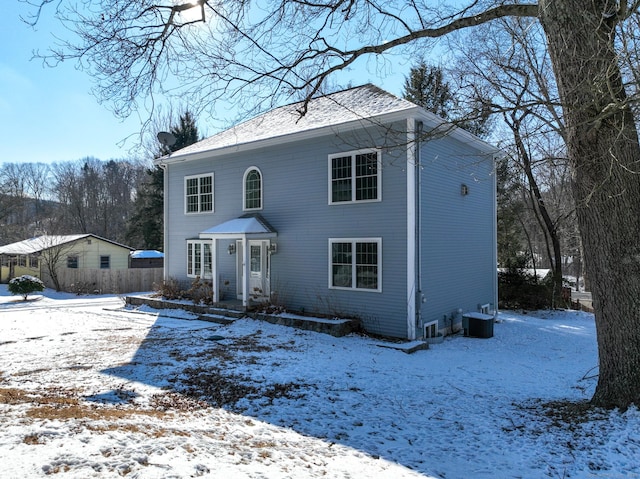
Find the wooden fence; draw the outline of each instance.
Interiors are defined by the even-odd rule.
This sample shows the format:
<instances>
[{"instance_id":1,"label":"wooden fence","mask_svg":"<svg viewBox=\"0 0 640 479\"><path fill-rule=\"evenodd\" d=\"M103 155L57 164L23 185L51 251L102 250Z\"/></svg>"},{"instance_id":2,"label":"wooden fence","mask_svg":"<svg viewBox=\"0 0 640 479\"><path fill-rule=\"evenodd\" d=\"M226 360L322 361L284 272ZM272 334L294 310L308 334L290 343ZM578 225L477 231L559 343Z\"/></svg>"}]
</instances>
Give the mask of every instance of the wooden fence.
<instances>
[{"instance_id":1,"label":"wooden fence","mask_svg":"<svg viewBox=\"0 0 640 479\"><path fill-rule=\"evenodd\" d=\"M72 269L62 268L58 275L62 291L81 293L116 294L150 291L154 289L154 284L159 285L163 279L163 268L153 268L109 269ZM50 278L43 278L47 287L55 288Z\"/></svg>"}]
</instances>

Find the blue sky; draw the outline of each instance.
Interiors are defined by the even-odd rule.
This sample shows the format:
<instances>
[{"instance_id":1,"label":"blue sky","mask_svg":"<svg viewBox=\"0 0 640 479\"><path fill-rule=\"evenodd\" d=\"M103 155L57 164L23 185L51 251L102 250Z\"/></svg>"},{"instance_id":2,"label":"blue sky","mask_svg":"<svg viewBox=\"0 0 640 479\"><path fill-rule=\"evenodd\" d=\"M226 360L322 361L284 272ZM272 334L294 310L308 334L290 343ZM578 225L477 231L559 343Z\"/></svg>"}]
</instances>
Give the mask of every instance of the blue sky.
<instances>
[{"instance_id":1,"label":"blue sky","mask_svg":"<svg viewBox=\"0 0 640 479\"><path fill-rule=\"evenodd\" d=\"M0 18L0 44L2 48L0 56L0 133L2 140L2 153L0 163L11 162L42 162L46 163L70 161L92 156L101 160L132 158L135 153L130 150L135 145L143 120L134 115L123 122L115 117L104 105L100 105L90 92L93 81L87 72L77 71L74 64L61 64L54 68L44 67L40 61L31 59L33 50L45 51L54 41L52 32L63 33L62 26L50 18L53 9L51 4L35 30L21 21L19 17L29 15L29 6L15 0L5 0L3 14ZM388 72L384 81L377 78L364 68L360 71L352 71L338 79L343 84L350 82L356 86L370 81L395 94L401 95L405 72L409 69L405 61L393 72ZM214 133L205 118L198 118L197 123L201 133Z\"/></svg>"},{"instance_id":2,"label":"blue sky","mask_svg":"<svg viewBox=\"0 0 640 479\"><path fill-rule=\"evenodd\" d=\"M120 121L104 106L100 105L90 93L91 79L88 74L77 70L70 64L59 65L55 68L44 67L38 60L30 60L34 49L45 50L52 42L51 30L62 28L45 17L36 32L19 20L19 14L25 16L30 11L26 5L15 0L7 0L0 18L0 43L2 50L0 57L0 134L2 138L2 151L0 162L55 162L75 160L90 156L103 160L131 157L128 151L134 143L131 139L122 146L121 141L139 132L141 122L136 118L131 118L124 122Z\"/></svg>"}]
</instances>

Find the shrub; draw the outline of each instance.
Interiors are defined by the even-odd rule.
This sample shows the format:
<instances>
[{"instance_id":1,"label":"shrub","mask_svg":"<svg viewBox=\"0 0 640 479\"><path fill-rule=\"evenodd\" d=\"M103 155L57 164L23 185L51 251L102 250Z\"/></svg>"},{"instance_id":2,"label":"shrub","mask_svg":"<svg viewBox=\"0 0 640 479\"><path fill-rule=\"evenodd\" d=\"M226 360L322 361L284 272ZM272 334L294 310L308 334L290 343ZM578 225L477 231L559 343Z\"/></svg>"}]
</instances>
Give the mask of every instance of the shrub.
<instances>
[{"instance_id":1,"label":"shrub","mask_svg":"<svg viewBox=\"0 0 640 479\"><path fill-rule=\"evenodd\" d=\"M212 283L209 281L204 281L199 278L201 277L196 277L191 286L189 290L185 292L185 296L191 299L195 305L202 304L211 305L213 302L213 294Z\"/></svg>"},{"instance_id":2,"label":"shrub","mask_svg":"<svg viewBox=\"0 0 640 479\"><path fill-rule=\"evenodd\" d=\"M526 270L518 268L509 268L498 273L499 303L499 308L504 309L519 309L534 310L551 308L552 304L553 288L548 277L539 282L535 275L527 272Z\"/></svg>"},{"instance_id":3,"label":"shrub","mask_svg":"<svg viewBox=\"0 0 640 479\"><path fill-rule=\"evenodd\" d=\"M195 304L205 304L210 305L213 301L213 296L212 283L207 280L203 280L197 276L190 284L176 280L175 278L170 278L164 281L159 285L154 285L158 295L167 300L191 300Z\"/></svg>"},{"instance_id":4,"label":"shrub","mask_svg":"<svg viewBox=\"0 0 640 479\"><path fill-rule=\"evenodd\" d=\"M174 278L168 278L167 280L163 280L160 285L154 285L158 295L165 299L170 300L180 300L184 298L184 291L182 285Z\"/></svg>"},{"instance_id":5,"label":"shrub","mask_svg":"<svg viewBox=\"0 0 640 479\"><path fill-rule=\"evenodd\" d=\"M26 301L29 294L36 292L42 292L45 288L44 283L38 278L28 275L23 275L18 277L11 279L8 285L8 291L14 295L22 295L24 300Z\"/></svg>"}]
</instances>

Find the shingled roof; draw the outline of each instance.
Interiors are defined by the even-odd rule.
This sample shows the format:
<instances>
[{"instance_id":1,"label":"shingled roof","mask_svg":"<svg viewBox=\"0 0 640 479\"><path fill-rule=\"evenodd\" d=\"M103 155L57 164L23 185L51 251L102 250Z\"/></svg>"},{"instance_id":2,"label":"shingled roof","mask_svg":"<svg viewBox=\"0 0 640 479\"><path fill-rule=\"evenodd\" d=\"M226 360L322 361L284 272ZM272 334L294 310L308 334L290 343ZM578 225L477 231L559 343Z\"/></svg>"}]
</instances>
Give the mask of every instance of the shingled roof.
<instances>
[{"instance_id":1,"label":"shingled roof","mask_svg":"<svg viewBox=\"0 0 640 479\"><path fill-rule=\"evenodd\" d=\"M95 238L131 250L134 248L91 234L77 234L75 235L44 235L5 245L0 247L0 255L25 255L37 253L52 248L57 247L77 241L84 238Z\"/></svg>"},{"instance_id":2,"label":"shingled roof","mask_svg":"<svg viewBox=\"0 0 640 479\"><path fill-rule=\"evenodd\" d=\"M303 102L294 103L274 109L175 152L167 156L157 159L156 163L160 164L212 156L230 151L248 150L265 146L271 142L283 142L321 133L323 129L335 132L353 128L360 128L381 122L389 122L413 117L425 122L426 131L433 129L444 135L451 135L486 152L496 152L495 148L466 131L448 124L436 115L407 100L402 99L371 84L368 84L311 99L306 106Z\"/></svg>"},{"instance_id":3,"label":"shingled roof","mask_svg":"<svg viewBox=\"0 0 640 479\"><path fill-rule=\"evenodd\" d=\"M306 114L300 115L305 104L301 102L279 107L180 150L170 155L169 159L242 145L268 139L280 138L291 135L378 117L395 113L407 112L420 109L417 105L393 95L371 84L361 86L311 99L307 107Z\"/></svg>"}]
</instances>

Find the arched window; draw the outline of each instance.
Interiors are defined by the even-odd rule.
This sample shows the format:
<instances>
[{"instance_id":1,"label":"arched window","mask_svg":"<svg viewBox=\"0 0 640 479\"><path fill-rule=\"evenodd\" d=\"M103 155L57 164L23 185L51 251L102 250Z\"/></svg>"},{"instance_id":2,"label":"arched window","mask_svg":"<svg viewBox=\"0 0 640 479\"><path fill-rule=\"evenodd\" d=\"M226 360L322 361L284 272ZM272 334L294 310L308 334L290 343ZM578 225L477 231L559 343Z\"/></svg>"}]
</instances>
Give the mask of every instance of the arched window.
<instances>
[{"instance_id":1,"label":"arched window","mask_svg":"<svg viewBox=\"0 0 640 479\"><path fill-rule=\"evenodd\" d=\"M262 209L262 176L260 170L256 167L251 167L245 171L243 184L244 188L244 203L243 210L257 210Z\"/></svg>"}]
</instances>

